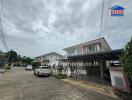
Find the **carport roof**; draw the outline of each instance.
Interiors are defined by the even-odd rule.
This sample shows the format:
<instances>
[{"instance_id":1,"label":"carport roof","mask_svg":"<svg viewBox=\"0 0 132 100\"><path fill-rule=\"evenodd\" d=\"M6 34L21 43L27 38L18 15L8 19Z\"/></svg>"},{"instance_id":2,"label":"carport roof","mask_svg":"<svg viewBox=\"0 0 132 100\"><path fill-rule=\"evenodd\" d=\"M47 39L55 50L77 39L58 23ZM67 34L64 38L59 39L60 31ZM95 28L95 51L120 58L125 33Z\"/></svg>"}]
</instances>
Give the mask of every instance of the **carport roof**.
<instances>
[{"instance_id":1,"label":"carport roof","mask_svg":"<svg viewBox=\"0 0 132 100\"><path fill-rule=\"evenodd\" d=\"M71 60L87 60L85 59L90 60L106 60L104 61L109 60L119 60L120 55L122 54L124 50L122 49L115 49L117 50L112 50L108 51L100 52L89 54L81 55L69 56L68 59Z\"/></svg>"}]
</instances>

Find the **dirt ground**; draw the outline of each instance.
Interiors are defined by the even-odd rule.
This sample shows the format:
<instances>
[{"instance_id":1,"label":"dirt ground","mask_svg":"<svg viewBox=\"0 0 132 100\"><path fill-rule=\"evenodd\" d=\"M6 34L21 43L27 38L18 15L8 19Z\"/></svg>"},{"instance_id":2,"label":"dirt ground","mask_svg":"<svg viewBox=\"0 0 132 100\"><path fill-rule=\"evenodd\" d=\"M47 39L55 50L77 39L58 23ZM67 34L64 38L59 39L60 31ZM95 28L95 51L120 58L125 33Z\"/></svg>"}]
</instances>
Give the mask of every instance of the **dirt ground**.
<instances>
[{"instance_id":1,"label":"dirt ground","mask_svg":"<svg viewBox=\"0 0 132 100\"><path fill-rule=\"evenodd\" d=\"M77 80L70 78L66 78L68 79L63 79L63 81L68 82L75 85L83 87L86 89L96 92L110 96L115 98L119 98L117 95L116 96L111 86L107 85L103 85L88 81L81 80Z\"/></svg>"},{"instance_id":2,"label":"dirt ground","mask_svg":"<svg viewBox=\"0 0 132 100\"><path fill-rule=\"evenodd\" d=\"M82 87L77 86L63 81L52 77L37 77L33 75L33 71L25 71L24 68L16 67L12 70L7 72L0 78L0 100L116 100L116 99L109 96L105 95L86 89Z\"/></svg>"}]
</instances>

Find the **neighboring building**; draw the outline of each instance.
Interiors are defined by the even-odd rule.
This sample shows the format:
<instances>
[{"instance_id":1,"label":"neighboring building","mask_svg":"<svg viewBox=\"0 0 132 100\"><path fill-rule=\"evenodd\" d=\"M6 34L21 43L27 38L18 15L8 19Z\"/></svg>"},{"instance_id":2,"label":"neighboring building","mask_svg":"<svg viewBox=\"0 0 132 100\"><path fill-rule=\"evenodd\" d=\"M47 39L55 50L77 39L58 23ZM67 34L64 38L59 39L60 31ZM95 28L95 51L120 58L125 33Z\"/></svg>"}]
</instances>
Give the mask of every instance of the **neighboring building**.
<instances>
[{"instance_id":1,"label":"neighboring building","mask_svg":"<svg viewBox=\"0 0 132 100\"><path fill-rule=\"evenodd\" d=\"M65 49L67 57L69 56L82 55L94 53L99 52L112 50L111 49L110 47L104 38L100 38L98 39L84 43L76 45L63 49L64 51Z\"/></svg>"},{"instance_id":2,"label":"neighboring building","mask_svg":"<svg viewBox=\"0 0 132 100\"><path fill-rule=\"evenodd\" d=\"M2 65L8 62L8 59L6 54L4 53L0 53L0 67L4 66Z\"/></svg>"},{"instance_id":3,"label":"neighboring building","mask_svg":"<svg viewBox=\"0 0 132 100\"><path fill-rule=\"evenodd\" d=\"M34 62L51 62L62 59L64 57L62 55L55 52L51 52L51 53L46 54L36 57L35 58Z\"/></svg>"}]
</instances>

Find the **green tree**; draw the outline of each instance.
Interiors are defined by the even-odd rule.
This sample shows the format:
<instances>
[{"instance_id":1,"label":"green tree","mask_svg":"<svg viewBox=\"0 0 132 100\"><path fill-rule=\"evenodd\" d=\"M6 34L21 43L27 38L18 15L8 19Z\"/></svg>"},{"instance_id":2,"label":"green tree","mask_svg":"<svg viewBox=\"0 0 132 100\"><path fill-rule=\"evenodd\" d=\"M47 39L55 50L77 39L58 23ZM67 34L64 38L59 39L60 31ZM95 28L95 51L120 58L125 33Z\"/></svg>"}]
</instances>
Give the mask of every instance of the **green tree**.
<instances>
[{"instance_id":1,"label":"green tree","mask_svg":"<svg viewBox=\"0 0 132 100\"><path fill-rule=\"evenodd\" d=\"M31 64L31 63L33 59L32 59L29 57L24 56L21 58L21 62L27 64L25 65L30 64Z\"/></svg>"},{"instance_id":2,"label":"green tree","mask_svg":"<svg viewBox=\"0 0 132 100\"><path fill-rule=\"evenodd\" d=\"M26 62L27 57L25 56L24 55L21 59L22 64L23 63L27 63Z\"/></svg>"},{"instance_id":3,"label":"green tree","mask_svg":"<svg viewBox=\"0 0 132 100\"><path fill-rule=\"evenodd\" d=\"M16 52L11 50L12 51L7 52L7 54L9 62L13 62L17 61L17 53Z\"/></svg>"},{"instance_id":4,"label":"green tree","mask_svg":"<svg viewBox=\"0 0 132 100\"><path fill-rule=\"evenodd\" d=\"M32 60L30 57L27 57L26 62L26 64L31 64Z\"/></svg>"},{"instance_id":5,"label":"green tree","mask_svg":"<svg viewBox=\"0 0 132 100\"><path fill-rule=\"evenodd\" d=\"M132 76L132 37L130 41L130 43L129 41L125 47L125 50L121 57L121 59L122 65L126 73L130 76Z\"/></svg>"},{"instance_id":6,"label":"green tree","mask_svg":"<svg viewBox=\"0 0 132 100\"><path fill-rule=\"evenodd\" d=\"M17 61L20 62L21 60L21 55L17 55Z\"/></svg>"}]
</instances>

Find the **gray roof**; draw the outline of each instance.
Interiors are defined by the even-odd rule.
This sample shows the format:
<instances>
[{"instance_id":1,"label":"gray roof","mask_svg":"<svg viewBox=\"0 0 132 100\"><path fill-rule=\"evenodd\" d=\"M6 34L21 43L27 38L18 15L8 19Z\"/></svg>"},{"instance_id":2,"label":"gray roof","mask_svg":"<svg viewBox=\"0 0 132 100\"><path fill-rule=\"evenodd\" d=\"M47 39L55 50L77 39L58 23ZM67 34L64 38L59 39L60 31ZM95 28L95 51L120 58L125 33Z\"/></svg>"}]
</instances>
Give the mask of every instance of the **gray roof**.
<instances>
[{"instance_id":1,"label":"gray roof","mask_svg":"<svg viewBox=\"0 0 132 100\"><path fill-rule=\"evenodd\" d=\"M80 46L89 45L100 42L101 41L103 41L111 50L111 48L103 36L102 38L100 38L90 41L83 43L72 46L62 49L64 50L68 50L68 49Z\"/></svg>"}]
</instances>

